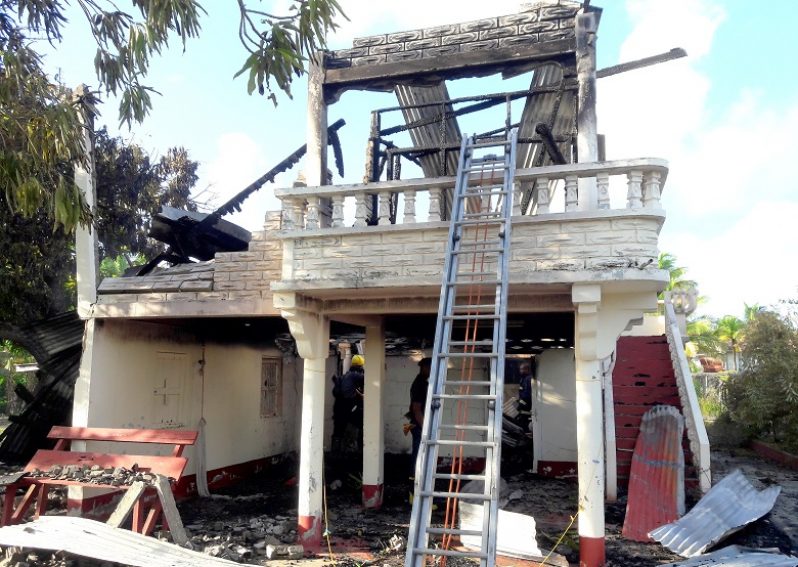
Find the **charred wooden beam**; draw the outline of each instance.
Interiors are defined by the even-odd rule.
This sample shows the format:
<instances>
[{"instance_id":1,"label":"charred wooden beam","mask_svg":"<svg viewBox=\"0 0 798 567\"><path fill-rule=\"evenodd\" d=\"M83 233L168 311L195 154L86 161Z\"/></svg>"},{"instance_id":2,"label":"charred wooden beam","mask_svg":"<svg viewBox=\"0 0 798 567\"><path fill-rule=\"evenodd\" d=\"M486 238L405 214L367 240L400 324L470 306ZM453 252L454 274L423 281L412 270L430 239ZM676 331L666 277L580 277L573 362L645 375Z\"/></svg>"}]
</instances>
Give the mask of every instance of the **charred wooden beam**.
<instances>
[{"instance_id":1,"label":"charred wooden beam","mask_svg":"<svg viewBox=\"0 0 798 567\"><path fill-rule=\"evenodd\" d=\"M669 51L664 53L608 67L601 69L596 72L596 77L601 78L611 76L625 72L642 68L685 57L687 56L687 52L682 48L674 48Z\"/></svg>"},{"instance_id":2,"label":"charred wooden beam","mask_svg":"<svg viewBox=\"0 0 798 567\"><path fill-rule=\"evenodd\" d=\"M540 139L551 160L556 164L565 164L566 161L559 148L550 128L544 123L540 123L535 126L535 131L540 137Z\"/></svg>"}]
</instances>

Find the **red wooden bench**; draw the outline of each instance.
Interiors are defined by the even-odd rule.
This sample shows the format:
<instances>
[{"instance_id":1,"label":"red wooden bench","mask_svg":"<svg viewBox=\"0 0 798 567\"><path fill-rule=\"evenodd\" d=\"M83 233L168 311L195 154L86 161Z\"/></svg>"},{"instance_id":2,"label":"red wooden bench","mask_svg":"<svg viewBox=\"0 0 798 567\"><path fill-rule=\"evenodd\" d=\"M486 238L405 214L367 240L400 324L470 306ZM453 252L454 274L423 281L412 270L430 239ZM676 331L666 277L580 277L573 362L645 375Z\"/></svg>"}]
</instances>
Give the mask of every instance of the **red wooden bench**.
<instances>
[{"instance_id":1,"label":"red wooden bench","mask_svg":"<svg viewBox=\"0 0 798 567\"><path fill-rule=\"evenodd\" d=\"M136 468L143 473L160 475L178 481L183 473L188 460L182 456L184 448L195 443L198 435L197 431L176 430L87 428L54 426L47 437L57 441L53 450L38 450L24 470L27 474L37 470L46 472L54 466L87 466L99 465L102 469L121 467L128 469ZM48 491L55 486L77 486L106 489L127 490L129 486L40 477L24 476L6 487L2 520L2 526L18 523L22 520L32 503L36 501L35 514L37 518L46 512ZM121 443L137 443L173 445L171 455L165 456L101 453L69 450L73 441L99 441ZM140 495L133 508L132 530L145 535L151 533L162 511L161 500L157 498L146 510ZM15 505L16 491L20 488L27 488L21 500Z\"/></svg>"}]
</instances>

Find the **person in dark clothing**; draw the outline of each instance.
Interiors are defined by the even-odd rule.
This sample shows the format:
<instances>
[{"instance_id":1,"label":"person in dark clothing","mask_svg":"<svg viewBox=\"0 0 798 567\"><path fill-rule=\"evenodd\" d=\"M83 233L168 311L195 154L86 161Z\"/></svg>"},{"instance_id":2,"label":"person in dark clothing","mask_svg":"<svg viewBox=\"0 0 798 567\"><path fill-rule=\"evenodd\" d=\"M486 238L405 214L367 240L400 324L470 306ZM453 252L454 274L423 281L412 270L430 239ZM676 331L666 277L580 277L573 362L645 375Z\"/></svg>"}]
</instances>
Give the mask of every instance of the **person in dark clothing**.
<instances>
[{"instance_id":1,"label":"person in dark clothing","mask_svg":"<svg viewBox=\"0 0 798 567\"><path fill-rule=\"evenodd\" d=\"M411 471L411 476L415 476L415 469L421 438L421 431L423 423L428 389L428 382L430 374L431 364L431 358L427 357L419 361L419 372L411 385L410 396L410 408L407 416L410 422L410 432L412 436Z\"/></svg>"},{"instance_id":2,"label":"person in dark clothing","mask_svg":"<svg viewBox=\"0 0 798 567\"><path fill-rule=\"evenodd\" d=\"M520 375L518 404L517 408L519 413L517 420L525 432L528 432L529 425L531 418L532 405L533 383L532 367L530 361L525 361L520 365L519 370Z\"/></svg>"},{"instance_id":3,"label":"person in dark clothing","mask_svg":"<svg viewBox=\"0 0 798 567\"><path fill-rule=\"evenodd\" d=\"M343 423L351 425L357 430L357 435L358 449L362 451L363 411L364 383L364 358L360 355L354 355L352 359L350 370L340 379L339 390L341 401L341 410Z\"/></svg>"}]
</instances>

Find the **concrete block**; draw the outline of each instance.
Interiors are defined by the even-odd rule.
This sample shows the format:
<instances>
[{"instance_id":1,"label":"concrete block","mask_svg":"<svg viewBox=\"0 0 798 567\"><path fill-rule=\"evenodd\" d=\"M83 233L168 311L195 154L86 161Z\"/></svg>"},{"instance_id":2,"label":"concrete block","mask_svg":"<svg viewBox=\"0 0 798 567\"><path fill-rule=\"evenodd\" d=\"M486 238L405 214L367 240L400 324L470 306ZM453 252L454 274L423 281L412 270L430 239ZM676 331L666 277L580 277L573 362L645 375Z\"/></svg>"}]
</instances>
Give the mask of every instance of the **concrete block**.
<instances>
[{"instance_id":1,"label":"concrete block","mask_svg":"<svg viewBox=\"0 0 798 567\"><path fill-rule=\"evenodd\" d=\"M232 261L233 259L233 252L217 252L214 257L214 258L217 262Z\"/></svg>"},{"instance_id":2,"label":"concrete block","mask_svg":"<svg viewBox=\"0 0 798 567\"><path fill-rule=\"evenodd\" d=\"M356 245L351 246L345 246L330 248L323 248L321 258L345 258L360 257L362 254L362 246Z\"/></svg>"},{"instance_id":3,"label":"concrete block","mask_svg":"<svg viewBox=\"0 0 798 567\"><path fill-rule=\"evenodd\" d=\"M245 262L261 260L263 259L263 252L257 251L248 251L244 252L236 252L232 253L231 261Z\"/></svg>"},{"instance_id":4,"label":"concrete block","mask_svg":"<svg viewBox=\"0 0 798 567\"><path fill-rule=\"evenodd\" d=\"M584 221L576 221L563 223L563 231L574 232L611 232L611 223L607 220L598 220L592 221L586 220Z\"/></svg>"},{"instance_id":5,"label":"concrete block","mask_svg":"<svg viewBox=\"0 0 798 567\"><path fill-rule=\"evenodd\" d=\"M403 61L422 59L423 53L421 50L411 50L409 51L402 51L388 54L386 59L388 62Z\"/></svg>"},{"instance_id":6,"label":"concrete block","mask_svg":"<svg viewBox=\"0 0 798 567\"><path fill-rule=\"evenodd\" d=\"M230 282L259 280L262 279L263 271L242 271L238 272L230 272Z\"/></svg>"},{"instance_id":7,"label":"concrete block","mask_svg":"<svg viewBox=\"0 0 798 567\"><path fill-rule=\"evenodd\" d=\"M376 54L352 59L352 66L362 66L367 65L378 64L386 62L386 54Z\"/></svg>"},{"instance_id":8,"label":"concrete block","mask_svg":"<svg viewBox=\"0 0 798 567\"><path fill-rule=\"evenodd\" d=\"M453 35L446 35L441 38L441 44L442 46L455 44L459 44L476 41L479 39L479 34L476 32L470 32L468 33L464 33Z\"/></svg>"},{"instance_id":9,"label":"concrete block","mask_svg":"<svg viewBox=\"0 0 798 567\"><path fill-rule=\"evenodd\" d=\"M417 40L423 39L423 30L412 30L401 32L391 33L387 35L387 43L402 43Z\"/></svg>"},{"instance_id":10,"label":"concrete block","mask_svg":"<svg viewBox=\"0 0 798 567\"><path fill-rule=\"evenodd\" d=\"M404 253L403 244L378 244L374 245L366 245L362 247L362 257L367 258L377 256L389 256L398 255Z\"/></svg>"},{"instance_id":11,"label":"concrete block","mask_svg":"<svg viewBox=\"0 0 798 567\"><path fill-rule=\"evenodd\" d=\"M579 9L579 6L557 5L552 5L550 6L541 6L539 12L539 19L543 20L550 19L566 19L572 22Z\"/></svg>"},{"instance_id":12,"label":"concrete block","mask_svg":"<svg viewBox=\"0 0 798 567\"><path fill-rule=\"evenodd\" d=\"M98 296L98 303L103 304L113 304L130 303L134 303L138 301L138 294L102 294Z\"/></svg>"},{"instance_id":13,"label":"concrete block","mask_svg":"<svg viewBox=\"0 0 798 567\"><path fill-rule=\"evenodd\" d=\"M404 266L402 269L402 275L408 277L419 277L442 278L442 267L432 266Z\"/></svg>"},{"instance_id":14,"label":"concrete block","mask_svg":"<svg viewBox=\"0 0 798 567\"><path fill-rule=\"evenodd\" d=\"M559 223L522 223L513 223L512 234L513 242L515 243L517 239L528 237L558 233L562 231L562 225Z\"/></svg>"},{"instance_id":15,"label":"concrete block","mask_svg":"<svg viewBox=\"0 0 798 567\"><path fill-rule=\"evenodd\" d=\"M507 26L503 27L500 27L493 29L486 30L479 33L479 39L482 40L496 39L506 37L514 36L518 34L518 26Z\"/></svg>"},{"instance_id":16,"label":"concrete block","mask_svg":"<svg viewBox=\"0 0 798 567\"><path fill-rule=\"evenodd\" d=\"M196 281L187 281L182 283L180 287L180 291L211 291L214 286L214 281L198 280Z\"/></svg>"},{"instance_id":17,"label":"concrete block","mask_svg":"<svg viewBox=\"0 0 798 567\"><path fill-rule=\"evenodd\" d=\"M345 58L360 57L364 56L368 54L368 46L363 46L365 47L351 48L347 49L335 50L330 53L331 57L338 59Z\"/></svg>"},{"instance_id":18,"label":"concrete block","mask_svg":"<svg viewBox=\"0 0 798 567\"><path fill-rule=\"evenodd\" d=\"M536 270L539 271L543 270L560 271L566 270L571 271L582 270L585 266L585 261L580 259L558 259L556 260L541 260L536 262Z\"/></svg>"},{"instance_id":19,"label":"concrete block","mask_svg":"<svg viewBox=\"0 0 798 567\"><path fill-rule=\"evenodd\" d=\"M298 238L293 240L294 255L299 249L315 248L331 246L339 246L343 239L339 236L327 236L325 237L318 237Z\"/></svg>"},{"instance_id":20,"label":"concrete block","mask_svg":"<svg viewBox=\"0 0 798 567\"><path fill-rule=\"evenodd\" d=\"M422 30L424 38L435 37L440 37L449 35L458 34L460 30L459 24L448 24L446 25L439 26L428 28Z\"/></svg>"},{"instance_id":21,"label":"concrete block","mask_svg":"<svg viewBox=\"0 0 798 567\"><path fill-rule=\"evenodd\" d=\"M636 231L613 231L611 232L586 233L585 244L623 244L636 242Z\"/></svg>"},{"instance_id":22,"label":"concrete block","mask_svg":"<svg viewBox=\"0 0 798 567\"><path fill-rule=\"evenodd\" d=\"M376 280L390 278L396 278L400 276L402 268L396 267L384 267L380 268L362 269L362 278L366 280Z\"/></svg>"},{"instance_id":23,"label":"concrete block","mask_svg":"<svg viewBox=\"0 0 798 567\"><path fill-rule=\"evenodd\" d=\"M541 32L539 35L539 39L541 42L546 41L552 41L564 39L569 39L575 37L575 31L572 29L560 29L555 31Z\"/></svg>"},{"instance_id":24,"label":"concrete block","mask_svg":"<svg viewBox=\"0 0 798 567\"><path fill-rule=\"evenodd\" d=\"M228 293L219 291L214 291L212 292L198 292L195 294L197 300L212 301L220 301L228 299Z\"/></svg>"},{"instance_id":25,"label":"concrete block","mask_svg":"<svg viewBox=\"0 0 798 567\"><path fill-rule=\"evenodd\" d=\"M257 290L250 290L248 291L231 291L229 295L229 300L246 299L261 299L262 295L261 291Z\"/></svg>"},{"instance_id":26,"label":"concrete block","mask_svg":"<svg viewBox=\"0 0 798 567\"><path fill-rule=\"evenodd\" d=\"M565 232L556 234L537 237L537 242L538 248L544 249L550 247L557 247L563 245L580 245L585 243L585 233L577 232L573 233L569 232Z\"/></svg>"},{"instance_id":27,"label":"concrete block","mask_svg":"<svg viewBox=\"0 0 798 567\"><path fill-rule=\"evenodd\" d=\"M637 231L637 242L643 244L658 245L659 238L659 234L657 230L641 230L643 229Z\"/></svg>"},{"instance_id":28,"label":"concrete block","mask_svg":"<svg viewBox=\"0 0 798 567\"><path fill-rule=\"evenodd\" d=\"M387 35L377 35L373 36L370 36L353 39L353 47L356 48L364 47L368 47L385 44L387 41Z\"/></svg>"},{"instance_id":29,"label":"concrete block","mask_svg":"<svg viewBox=\"0 0 798 567\"><path fill-rule=\"evenodd\" d=\"M441 242L445 243L448 237L448 228L440 228L442 229L426 230L423 233L423 240L426 242Z\"/></svg>"},{"instance_id":30,"label":"concrete block","mask_svg":"<svg viewBox=\"0 0 798 567\"><path fill-rule=\"evenodd\" d=\"M405 43L405 49L408 50L425 49L440 46L440 38L429 38L413 41L409 41Z\"/></svg>"},{"instance_id":31,"label":"concrete block","mask_svg":"<svg viewBox=\"0 0 798 567\"><path fill-rule=\"evenodd\" d=\"M656 258L658 255L658 250L656 245L631 244L630 244L612 246L612 253L608 255L627 257L639 257Z\"/></svg>"},{"instance_id":32,"label":"concrete block","mask_svg":"<svg viewBox=\"0 0 798 567\"><path fill-rule=\"evenodd\" d=\"M306 270L317 270L346 267L342 259L334 258L324 258L322 259L310 259L301 261L297 265L298 268Z\"/></svg>"},{"instance_id":33,"label":"concrete block","mask_svg":"<svg viewBox=\"0 0 798 567\"><path fill-rule=\"evenodd\" d=\"M458 53L460 50L460 45L449 45L449 46L430 48L423 50L423 58L437 57L442 56L450 55L454 53Z\"/></svg>"},{"instance_id":34,"label":"concrete block","mask_svg":"<svg viewBox=\"0 0 798 567\"><path fill-rule=\"evenodd\" d=\"M613 230L640 229L651 229L656 227L659 224L650 219L642 218L622 218L620 219L615 219L611 221L611 226Z\"/></svg>"},{"instance_id":35,"label":"concrete block","mask_svg":"<svg viewBox=\"0 0 798 567\"><path fill-rule=\"evenodd\" d=\"M357 280L361 279L360 269L342 268L340 269L331 269L313 272L311 272L311 277L307 279L328 279L337 280L341 279L350 280ZM302 273L307 273L304 269Z\"/></svg>"},{"instance_id":36,"label":"concrete block","mask_svg":"<svg viewBox=\"0 0 798 567\"><path fill-rule=\"evenodd\" d=\"M630 261L634 261L634 259L613 257L597 257L595 258L588 258L586 261L586 268L592 270L606 270L622 268L626 268L630 266Z\"/></svg>"},{"instance_id":37,"label":"concrete block","mask_svg":"<svg viewBox=\"0 0 798 567\"><path fill-rule=\"evenodd\" d=\"M443 253L439 254L427 254L422 257L424 265L429 265L443 267L445 257Z\"/></svg>"},{"instance_id":38,"label":"concrete block","mask_svg":"<svg viewBox=\"0 0 798 567\"><path fill-rule=\"evenodd\" d=\"M515 26L534 22L538 20L538 13L534 10L529 12L525 12L503 16L498 18L498 26Z\"/></svg>"},{"instance_id":39,"label":"concrete block","mask_svg":"<svg viewBox=\"0 0 798 567\"><path fill-rule=\"evenodd\" d=\"M427 242L420 244L416 243L404 244L403 254L413 255L432 254L443 254L445 250L445 242Z\"/></svg>"},{"instance_id":40,"label":"concrete block","mask_svg":"<svg viewBox=\"0 0 798 567\"><path fill-rule=\"evenodd\" d=\"M555 21L545 21L543 22L537 22L525 24L520 25L519 30L520 34L533 34L538 33L542 31L550 31L558 29L557 22Z\"/></svg>"},{"instance_id":41,"label":"concrete block","mask_svg":"<svg viewBox=\"0 0 798 567\"><path fill-rule=\"evenodd\" d=\"M491 40L487 40L467 43L461 45L461 51L465 52L469 52L480 51L490 49L494 49L498 47L498 42L495 38Z\"/></svg>"},{"instance_id":42,"label":"concrete block","mask_svg":"<svg viewBox=\"0 0 798 567\"><path fill-rule=\"evenodd\" d=\"M378 45L369 47L369 55L377 55L381 54L394 53L400 51L404 49L403 43L388 43L390 44Z\"/></svg>"},{"instance_id":43,"label":"concrete block","mask_svg":"<svg viewBox=\"0 0 798 567\"><path fill-rule=\"evenodd\" d=\"M245 289L248 290L266 290L270 289L271 282L267 280L259 280L255 281L247 281Z\"/></svg>"},{"instance_id":44,"label":"concrete block","mask_svg":"<svg viewBox=\"0 0 798 567\"><path fill-rule=\"evenodd\" d=\"M280 268L280 261L279 257L272 259L266 260L253 262L249 262L245 265L248 271L266 271L278 269Z\"/></svg>"},{"instance_id":45,"label":"concrete block","mask_svg":"<svg viewBox=\"0 0 798 567\"><path fill-rule=\"evenodd\" d=\"M514 248L511 255L511 262L543 260L556 259L560 257L559 250L554 248L545 249L535 248L523 249L521 250ZM511 271L513 268L513 264L511 263Z\"/></svg>"},{"instance_id":46,"label":"concrete block","mask_svg":"<svg viewBox=\"0 0 798 567\"><path fill-rule=\"evenodd\" d=\"M394 244L399 243L418 243L423 242L423 230L413 230L412 231L408 231L389 233L385 233L384 242Z\"/></svg>"},{"instance_id":47,"label":"concrete block","mask_svg":"<svg viewBox=\"0 0 798 567\"><path fill-rule=\"evenodd\" d=\"M499 39L499 48L520 48L533 46L539 42L538 34L528 34L511 37L508 37Z\"/></svg>"},{"instance_id":48,"label":"concrete block","mask_svg":"<svg viewBox=\"0 0 798 567\"><path fill-rule=\"evenodd\" d=\"M388 260L392 265L394 260L390 259L390 260L382 256L377 256L373 257L365 257L348 260L345 263L345 267L351 268L369 268L382 266ZM340 267L344 267L344 266L337 266Z\"/></svg>"},{"instance_id":49,"label":"concrete block","mask_svg":"<svg viewBox=\"0 0 798 567\"><path fill-rule=\"evenodd\" d=\"M249 250L252 251L271 252L280 253L282 246L280 241L273 240L269 241L262 241L250 242L249 246Z\"/></svg>"},{"instance_id":50,"label":"concrete block","mask_svg":"<svg viewBox=\"0 0 798 567\"><path fill-rule=\"evenodd\" d=\"M486 18L460 24L460 31L464 33L487 30L496 28L498 25L498 18Z\"/></svg>"},{"instance_id":51,"label":"concrete block","mask_svg":"<svg viewBox=\"0 0 798 567\"><path fill-rule=\"evenodd\" d=\"M383 262L387 265L394 266L412 266L419 265L423 264L423 257L418 257L420 256L415 254L413 255L405 255L393 256L389 258L383 258Z\"/></svg>"},{"instance_id":52,"label":"concrete block","mask_svg":"<svg viewBox=\"0 0 798 567\"><path fill-rule=\"evenodd\" d=\"M191 292L180 292L176 293L166 293L166 301L189 301L197 299L197 293Z\"/></svg>"},{"instance_id":53,"label":"concrete block","mask_svg":"<svg viewBox=\"0 0 798 567\"><path fill-rule=\"evenodd\" d=\"M314 259L322 257L322 247L315 247L313 248L297 248L294 252L294 260Z\"/></svg>"},{"instance_id":54,"label":"concrete block","mask_svg":"<svg viewBox=\"0 0 798 567\"><path fill-rule=\"evenodd\" d=\"M241 280L237 281L221 281L214 284L213 289L215 291L237 291L244 290L246 282Z\"/></svg>"}]
</instances>

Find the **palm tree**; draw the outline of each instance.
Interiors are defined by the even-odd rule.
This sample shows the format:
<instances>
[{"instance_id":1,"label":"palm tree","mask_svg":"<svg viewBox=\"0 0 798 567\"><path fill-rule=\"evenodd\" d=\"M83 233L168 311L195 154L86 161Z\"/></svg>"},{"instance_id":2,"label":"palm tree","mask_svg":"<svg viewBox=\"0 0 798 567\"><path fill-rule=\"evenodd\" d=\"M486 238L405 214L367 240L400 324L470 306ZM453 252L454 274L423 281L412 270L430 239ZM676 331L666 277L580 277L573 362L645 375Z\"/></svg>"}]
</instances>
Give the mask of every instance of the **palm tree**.
<instances>
[{"instance_id":1,"label":"palm tree","mask_svg":"<svg viewBox=\"0 0 798 567\"><path fill-rule=\"evenodd\" d=\"M677 266L677 258L671 253L664 252L659 254L658 259L658 268L669 272L669 282L666 286L664 291L668 291L693 288L697 287L697 283L693 280L689 280L684 278L688 268Z\"/></svg>"},{"instance_id":2,"label":"palm tree","mask_svg":"<svg viewBox=\"0 0 798 567\"><path fill-rule=\"evenodd\" d=\"M739 370L738 358L738 354L741 350L740 345L744 337L745 332L746 322L733 315L726 315L717 321L716 330L717 338L725 343L733 352L735 370Z\"/></svg>"},{"instance_id":3,"label":"palm tree","mask_svg":"<svg viewBox=\"0 0 798 567\"><path fill-rule=\"evenodd\" d=\"M764 311L764 307L756 303L751 305L744 303L744 320L746 324L751 323L760 312Z\"/></svg>"}]
</instances>

